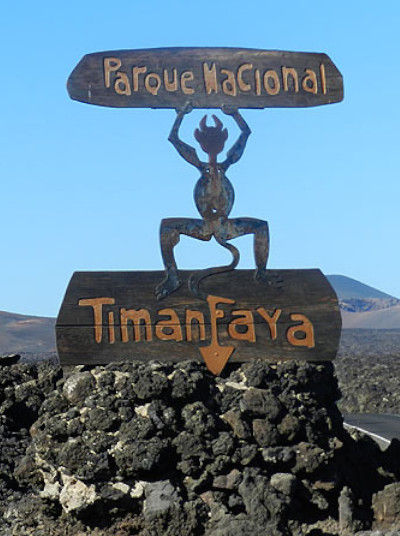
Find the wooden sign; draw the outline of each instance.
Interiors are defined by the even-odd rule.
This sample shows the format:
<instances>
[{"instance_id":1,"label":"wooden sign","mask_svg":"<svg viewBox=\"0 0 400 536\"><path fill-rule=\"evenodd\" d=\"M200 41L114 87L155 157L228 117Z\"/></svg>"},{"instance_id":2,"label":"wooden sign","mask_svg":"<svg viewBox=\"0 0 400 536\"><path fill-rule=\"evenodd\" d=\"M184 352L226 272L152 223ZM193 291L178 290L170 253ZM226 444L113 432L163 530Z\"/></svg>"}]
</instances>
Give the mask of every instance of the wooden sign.
<instances>
[{"instance_id":1,"label":"wooden sign","mask_svg":"<svg viewBox=\"0 0 400 536\"><path fill-rule=\"evenodd\" d=\"M334 359L339 344L341 317L336 296L328 281L318 269L306 270L266 270L270 284L253 281L253 270L236 270L206 278L201 283L207 297L206 301L195 297L188 291L187 282L192 272L181 270L182 286L161 302L156 299L154 289L164 276L164 272L75 272L68 286L56 324L57 345L61 364L104 364L112 361L133 360L147 361L151 359L175 362L189 359L204 360L211 371L217 375L228 362L244 362L259 358L272 361L284 359L323 361Z\"/></svg>"},{"instance_id":2,"label":"wooden sign","mask_svg":"<svg viewBox=\"0 0 400 536\"><path fill-rule=\"evenodd\" d=\"M179 108L187 101L195 108L220 108L223 104L240 108L291 107L305 107L340 102L343 98L343 83L341 74L326 54L232 48L160 48L156 49L109 51L85 55L70 75L67 86L70 98L87 103L115 107Z\"/></svg>"}]
</instances>

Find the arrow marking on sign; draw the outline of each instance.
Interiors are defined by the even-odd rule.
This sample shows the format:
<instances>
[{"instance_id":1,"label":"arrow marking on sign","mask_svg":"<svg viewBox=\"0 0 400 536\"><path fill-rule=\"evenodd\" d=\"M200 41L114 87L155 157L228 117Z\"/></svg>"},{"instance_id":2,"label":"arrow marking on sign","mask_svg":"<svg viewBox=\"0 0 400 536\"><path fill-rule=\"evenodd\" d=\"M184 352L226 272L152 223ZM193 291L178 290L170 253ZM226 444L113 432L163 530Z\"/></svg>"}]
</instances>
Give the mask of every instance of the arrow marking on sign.
<instances>
[{"instance_id":1,"label":"arrow marking on sign","mask_svg":"<svg viewBox=\"0 0 400 536\"><path fill-rule=\"evenodd\" d=\"M224 346L220 345L218 340L217 319L224 317L224 311L217 309L217 303L234 304L236 300L209 295L207 299L210 311L211 329L211 341L210 345L201 347L199 349L208 369L214 374L217 375L222 371L230 357L236 348L231 346Z\"/></svg>"}]
</instances>

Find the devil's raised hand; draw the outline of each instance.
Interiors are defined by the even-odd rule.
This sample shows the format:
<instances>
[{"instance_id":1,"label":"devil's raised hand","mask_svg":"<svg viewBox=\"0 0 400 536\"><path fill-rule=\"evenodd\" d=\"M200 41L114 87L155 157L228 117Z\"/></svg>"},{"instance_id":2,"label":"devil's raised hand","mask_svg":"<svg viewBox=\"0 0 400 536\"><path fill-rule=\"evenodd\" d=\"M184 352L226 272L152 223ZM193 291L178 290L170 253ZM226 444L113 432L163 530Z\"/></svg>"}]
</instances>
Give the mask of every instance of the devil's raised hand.
<instances>
[{"instance_id":1,"label":"devil's raised hand","mask_svg":"<svg viewBox=\"0 0 400 536\"><path fill-rule=\"evenodd\" d=\"M221 109L224 114L232 116L236 115L238 112L238 108L230 105L223 104L225 105L222 105Z\"/></svg>"},{"instance_id":2,"label":"devil's raised hand","mask_svg":"<svg viewBox=\"0 0 400 536\"><path fill-rule=\"evenodd\" d=\"M191 112L193 109L193 108L192 104L188 101L183 105L184 106L178 107L176 109L177 114L182 116L187 114Z\"/></svg>"}]
</instances>

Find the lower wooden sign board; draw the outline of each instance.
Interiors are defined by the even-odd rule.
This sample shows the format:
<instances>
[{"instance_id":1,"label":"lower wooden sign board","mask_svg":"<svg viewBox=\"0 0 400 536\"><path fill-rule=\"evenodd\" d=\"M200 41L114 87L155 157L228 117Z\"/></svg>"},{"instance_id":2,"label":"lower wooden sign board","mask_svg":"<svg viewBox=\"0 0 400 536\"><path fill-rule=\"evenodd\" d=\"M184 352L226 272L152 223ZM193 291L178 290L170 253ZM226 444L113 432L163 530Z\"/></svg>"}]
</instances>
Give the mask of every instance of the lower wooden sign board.
<instances>
[{"instance_id":1,"label":"lower wooden sign board","mask_svg":"<svg viewBox=\"0 0 400 536\"><path fill-rule=\"evenodd\" d=\"M75 272L68 286L56 323L57 348L62 365L83 364L106 364L113 361L147 361L153 359L165 362L177 362L189 359L204 360L208 368L215 374L220 373L227 362L243 362L259 359L274 361L285 359L318 361L331 360L335 357L340 339L341 318L336 295L328 281L318 269L303 270L267 270L268 283L254 281L252 270L239 270L206 278L200 283L207 296L205 301L189 293L187 282L193 272L181 271L182 285L177 291L158 302L153 291L166 274L160 271L98 272Z\"/></svg>"}]
</instances>

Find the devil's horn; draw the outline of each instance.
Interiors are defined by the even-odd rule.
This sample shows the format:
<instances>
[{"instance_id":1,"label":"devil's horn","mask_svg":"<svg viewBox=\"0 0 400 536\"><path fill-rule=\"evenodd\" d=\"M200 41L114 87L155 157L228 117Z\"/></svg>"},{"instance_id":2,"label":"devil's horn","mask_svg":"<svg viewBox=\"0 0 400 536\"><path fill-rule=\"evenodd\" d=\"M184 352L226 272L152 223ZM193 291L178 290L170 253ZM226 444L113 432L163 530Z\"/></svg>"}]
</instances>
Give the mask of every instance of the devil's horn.
<instances>
[{"instance_id":1,"label":"devil's horn","mask_svg":"<svg viewBox=\"0 0 400 536\"><path fill-rule=\"evenodd\" d=\"M214 115L212 116L216 127L218 130L222 130L223 124L219 118L216 116Z\"/></svg>"},{"instance_id":2,"label":"devil's horn","mask_svg":"<svg viewBox=\"0 0 400 536\"><path fill-rule=\"evenodd\" d=\"M201 120L199 124L201 130L205 130L207 127L207 123L206 125L207 119L207 115L204 115L204 116Z\"/></svg>"}]
</instances>

